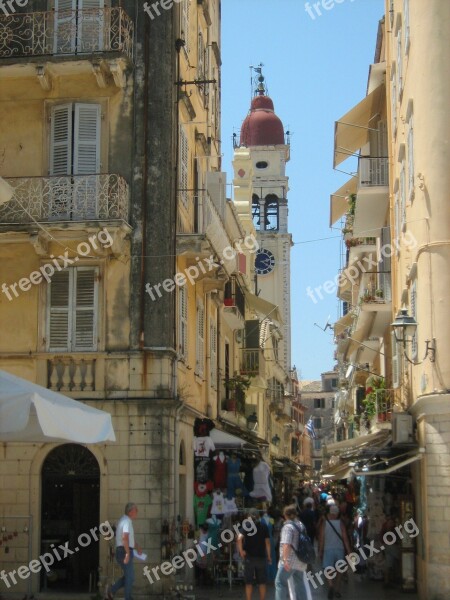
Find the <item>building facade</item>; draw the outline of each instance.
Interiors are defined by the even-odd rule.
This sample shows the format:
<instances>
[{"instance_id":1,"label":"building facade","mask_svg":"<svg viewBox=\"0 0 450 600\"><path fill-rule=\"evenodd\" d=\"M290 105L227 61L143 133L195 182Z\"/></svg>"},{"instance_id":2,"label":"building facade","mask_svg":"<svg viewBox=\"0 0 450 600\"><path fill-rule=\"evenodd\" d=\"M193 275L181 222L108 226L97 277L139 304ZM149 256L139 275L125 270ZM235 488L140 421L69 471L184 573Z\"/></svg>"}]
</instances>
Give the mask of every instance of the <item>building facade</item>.
<instances>
[{"instance_id":1,"label":"building facade","mask_svg":"<svg viewBox=\"0 0 450 600\"><path fill-rule=\"evenodd\" d=\"M448 478L448 401L449 377L448 274L450 217L447 201L449 190L448 160L449 116L445 106L449 85L444 57L449 55L450 13L448 5L437 1L425 6L416 0L387 0L385 17L380 22L374 63L370 68L367 96L335 124L335 166L351 155L358 154L358 173L331 197L331 221L336 222L344 213L343 232L346 248L338 295L342 303L342 316L335 325L336 351L340 375L340 387L337 404L338 442L327 447L327 453L353 463L342 463L336 468L376 481L383 503L391 493L398 501L395 505L399 518L413 515L421 534L415 542L402 545L402 584L406 589L417 586L420 599L448 597L448 540L443 532L449 517L448 500L441 495ZM370 466L369 460L379 460L378 465Z\"/></svg>"}]
</instances>

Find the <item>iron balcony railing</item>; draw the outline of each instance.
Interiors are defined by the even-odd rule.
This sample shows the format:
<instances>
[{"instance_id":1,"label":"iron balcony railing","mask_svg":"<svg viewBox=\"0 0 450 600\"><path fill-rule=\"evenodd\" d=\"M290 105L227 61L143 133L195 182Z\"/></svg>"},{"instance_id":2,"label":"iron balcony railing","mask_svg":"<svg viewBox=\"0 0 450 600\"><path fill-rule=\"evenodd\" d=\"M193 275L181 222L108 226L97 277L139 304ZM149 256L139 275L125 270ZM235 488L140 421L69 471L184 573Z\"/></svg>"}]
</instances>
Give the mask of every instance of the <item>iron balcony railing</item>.
<instances>
[{"instance_id":1,"label":"iron balcony railing","mask_svg":"<svg viewBox=\"0 0 450 600\"><path fill-rule=\"evenodd\" d=\"M235 276L233 274L229 281L225 284L224 299L224 305L228 307L233 306L237 307L243 319L245 319L245 297L243 292Z\"/></svg>"},{"instance_id":2,"label":"iron balcony railing","mask_svg":"<svg viewBox=\"0 0 450 600\"><path fill-rule=\"evenodd\" d=\"M14 194L10 201L0 207L0 224L5 223L23 224L32 222L106 220L128 220L129 189L127 182L120 176L116 174L100 174L98 175L81 175L44 177L10 178L4 179L14 188Z\"/></svg>"},{"instance_id":3,"label":"iron balcony railing","mask_svg":"<svg viewBox=\"0 0 450 600\"><path fill-rule=\"evenodd\" d=\"M359 184L361 187L384 186L388 186L388 158L379 158L361 157L359 160Z\"/></svg>"},{"instance_id":4,"label":"iron balcony railing","mask_svg":"<svg viewBox=\"0 0 450 600\"><path fill-rule=\"evenodd\" d=\"M107 52L115 52L122 53L132 59L133 49L133 22L121 7L37 12L20 14L0 15L0 58L58 55L77 55Z\"/></svg>"},{"instance_id":5,"label":"iron balcony railing","mask_svg":"<svg viewBox=\"0 0 450 600\"><path fill-rule=\"evenodd\" d=\"M242 349L241 360L241 368L240 370L241 374L245 374L251 376L256 376L263 373L265 369L265 361L264 354L262 349Z\"/></svg>"}]
</instances>

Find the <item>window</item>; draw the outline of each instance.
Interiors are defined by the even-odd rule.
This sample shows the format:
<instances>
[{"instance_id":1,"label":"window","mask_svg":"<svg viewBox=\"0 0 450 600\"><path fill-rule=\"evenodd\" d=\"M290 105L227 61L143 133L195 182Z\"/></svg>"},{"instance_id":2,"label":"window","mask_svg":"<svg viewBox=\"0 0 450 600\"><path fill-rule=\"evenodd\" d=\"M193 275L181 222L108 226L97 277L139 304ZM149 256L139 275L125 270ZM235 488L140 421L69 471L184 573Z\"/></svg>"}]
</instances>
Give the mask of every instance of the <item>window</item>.
<instances>
[{"instance_id":1,"label":"window","mask_svg":"<svg viewBox=\"0 0 450 600\"><path fill-rule=\"evenodd\" d=\"M325 404L325 399L323 398L317 398L315 399L314 400L314 408L317 409L323 409L326 407Z\"/></svg>"},{"instance_id":2,"label":"window","mask_svg":"<svg viewBox=\"0 0 450 600\"><path fill-rule=\"evenodd\" d=\"M407 149L408 155L408 197L411 202L414 195L414 144L413 117L412 113L409 118L408 125Z\"/></svg>"},{"instance_id":3,"label":"window","mask_svg":"<svg viewBox=\"0 0 450 600\"><path fill-rule=\"evenodd\" d=\"M405 54L408 54L410 45L410 34L409 11L409 0L403 0L403 11L404 29L405 35L404 39L405 49Z\"/></svg>"},{"instance_id":4,"label":"window","mask_svg":"<svg viewBox=\"0 0 450 600\"><path fill-rule=\"evenodd\" d=\"M217 386L217 328L212 319L210 321L210 336L209 340L210 344L210 373L211 387L215 389Z\"/></svg>"},{"instance_id":5,"label":"window","mask_svg":"<svg viewBox=\"0 0 450 600\"><path fill-rule=\"evenodd\" d=\"M188 178L189 168L189 148L188 139L184 128L181 124L180 128L179 151L179 195L185 207L187 207L189 198L188 194L189 176Z\"/></svg>"},{"instance_id":6,"label":"window","mask_svg":"<svg viewBox=\"0 0 450 600\"><path fill-rule=\"evenodd\" d=\"M331 381L331 386L333 389L337 388L338 383L338 379L336 378L332 378Z\"/></svg>"},{"instance_id":7,"label":"window","mask_svg":"<svg viewBox=\"0 0 450 600\"><path fill-rule=\"evenodd\" d=\"M320 460L314 460L314 470L316 471L320 471L322 467L322 461Z\"/></svg>"},{"instance_id":8,"label":"window","mask_svg":"<svg viewBox=\"0 0 450 600\"><path fill-rule=\"evenodd\" d=\"M394 230L395 238L394 245L396 249L396 253L398 256L400 249L400 245L401 223L401 214L400 195L397 183L397 188L394 194L395 229Z\"/></svg>"},{"instance_id":9,"label":"window","mask_svg":"<svg viewBox=\"0 0 450 600\"><path fill-rule=\"evenodd\" d=\"M392 123L392 127L394 136L396 135L397 129L398 118L397 113L397 78L396 74L395 65L393 67L391 79L391 103Z\"/></svg>"},{"instance_id":10,"label":"window","mask_svg":"<svg viewBox=\"0 0 450 600\"><path fill-rule=\"evenodd\" d=\"M314 442L314 450L321 450L322 446L322 444L321 440L315 439Z\"/></svg>"},{"instance_id":11,"label":"window","mask_svg":"<svg viewBox=\"0 0 450 600\"><path fill-rule=\"evenodd\" d=\"M187 290L186 286L179 286L179 292L178 301L179 305L178 309L179 317L178 348L179 354L182 359L187 359L188 349L188 338L187 334L188 330L187 325Z\"/></svg>"},{"instance_id":12,"label":"window","mask_svg":"<svg viewBox=\"0 0 450 600\"><path fill-rule=\"evenodd\" d=\"M411 314L417 322L417 281L416 279L411 283L410 292L410 302ZM412 347L411 345L412 353L412 358L414 361L417 360L418 351L417 334L417 328L412 339Z\"/></svg>"},{"instance_id":13,"label":"window","mask_svg":"<svg viewBox=\"0 0 450 600\"><path fill-rule=\"evenodd\" d=\"M182 20L181 25L181 36L185 43L184 48L187 54L190 50L189 41L190 17L190 8L191 0L182 0L182 4L181 17Z\"/></svg>"},{"instance_id":14,"label":"window","mask_svg":"<svg viewBox=\"0 0 450 600\"><path fill-rule=\"evenodd\" d=\"M314 417L313 420L313 424L315 429L321 429L322 425L322 418L320 417Z\"/></svg>"},{"instance_id":15,"label":"window","mask_svg":"<svg viewBox=\"0 0 450 600\"><path fill-rule=\"evenodd\" d=\"M402 32L400 28L397 33L397 85L398 101L400 101L403 89L403 73L402 50Z\"/></svg>"},{"instance_id":16,"label":"window","mask_svg":"<svg viewBox=\"0 0 450 600\"><path fill-rule=\"evenodd\" d=\"M203 376L204 364L204 319L205 321L204 307L202 303L198 302L197 306L196 325L196 366L195 373L200 376Z\"/></svg>"},{"instance_id":17,"label":"window","mask_svg":"<svg viewBox=\"0 0 450 600\"><path fill-rule=\"evenodd\" d=\"M99 104L70 103L57 105L51 107L50 124L49 173L52 177L50 182L51 194L50 219L61 219L74 220L96 218L98 213L97 206L97 189L98 179L97 175L100 171L100 135L101 109ZM73 182L68 175L74 175L79 176Z\"/></svg>"},{"instance_id":18,"label":"window","mask_svg":"<svg viewBox=\"0 0 450 600\"><path fill-rule=\"evenodd\" d=\"M404 232L406 228L406 193L405 170L405 163L402 159L401 165L399 185L400 204L401 230Z\"/></svg>"},{"instance_id":19,"label":"window","mask_svg":"<svg viewBox=\"0 0 450 600\"><path fill-rule=\"evenodd\" d=\"M47 321L47 347L49 351L95 351L97 347L98 293L98 267L70 267L54 274L48 286Z\"/></svg>"},{"instance_id":20,"label":"window","mask_svg":"<svg viewBox=\"0 0 450 600\"><path fill-rule=\"evenodd\" d=\"M198 35L197 62L197 80L206 80L205 73L205 48L203 36L200 31ZM203 94L205 91L206 84L199 84L199 89Z\"/></svg>"},{"instance_id":21,"label":"window","mask_svg":"<svg viewBox=\"0 0 450 600\"><path fill-rule=\"evenodd\" d=\"M399 388L401 385L401 372L402 362L401 349L400 344L397 343L394 332L391 333L392 355L392 378L393 388Z\"/></svg>"},{"instance_id":22,"label":"window","mask_svg":"<svg viewBox=\"0 0 450 600\"><path fill-rule=\"evenodd\" d=\"M55 54L72 54L92 52L103 50L104 46L104 31L105 27L104 18L104 12L99 9L104 9L104 0L54 0L54 17L55 21L53 50Z\"/></svg>"}]
</instances>

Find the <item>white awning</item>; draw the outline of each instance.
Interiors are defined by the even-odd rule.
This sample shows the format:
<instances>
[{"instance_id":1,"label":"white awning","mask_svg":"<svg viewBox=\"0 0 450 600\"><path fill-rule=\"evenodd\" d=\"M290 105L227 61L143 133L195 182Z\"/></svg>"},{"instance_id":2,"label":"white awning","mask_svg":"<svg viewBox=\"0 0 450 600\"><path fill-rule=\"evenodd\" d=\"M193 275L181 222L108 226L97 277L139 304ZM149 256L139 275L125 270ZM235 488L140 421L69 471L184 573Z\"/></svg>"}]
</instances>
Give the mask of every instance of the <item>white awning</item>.
<instances>
[{"instance_id":1,"label":"white awning","mask_svg":"<svg viewBox=\"0 0 450 600\"><path fill-rule=\"evenodd\" d=\"M235 448L241 448L248 443L245 440L221 430L215 428L210 431L210 436L215 445L216 449Z\"/></svg>"},{"instance_id":2,"label":"white awning","mask_svg":"<svg viewBox=\"0 0 450 600\"><path fill-rule=\"evenodd\" d=\"M361 101L335 123L334 161L333 166L335 168L350 156L353 155L368 142L370 129L376 129L376 124L375 117L381 113L385 99L385 85L383 84L376 88Z\"/></svg>"},{"instance_id":3,"label":"white awning","mask_svg":"<svg viewBox=\"0 0 450 600\"><path fill-rule=\"evenodd\" d=\"M355 194L357 190L357 185L358 181L356 176L354 176L337 190L337 191L330 195L330 227L341 217L346 213L349 207L347 199L351 194Z\"/></svg>"},{"instance_id":4,"label":"white awning","mask_svg":"<svg viewBox=\"0 0 450 600\"><path fill-rule=\"evenodd\" d=\"M0 441L35 442L70 441L80 443L94 443L116 440L110 414L87 405L8 373L0 370Z\"/></svg>"},{"instance_id":5,"label":"white awning","mask_svg":"<svg viewBox=\"0 0 450 600\"><path fill-rule=\"evenodd\" d=\"M250 293L246 293L245 297L249 304L250 308L254 309L258 314L264 318L269 318L273 321L277 321L281 325L283 322L278 306L260 297Z\"/></svg>"},{"instance_id":6,"label":"white awning","mask_svg":"<svg viewBox=\"0 0 450 600\"><path fill-rule=\"evenodd\" d=\"M381 476L389 474L398 470L412 463L422 459L425 452L425 448L419 448L417 452L406 458L398 462L392 463L396 458L389 458L387 468L381 470L377 470L373 468L369 468L366 470L358 471L354 471L354 474L358 476Z\"/></svg>"},{"instance_id":7,"label":"white awning","mask_svg":"<svg viewBox=\"0 0 450 600\"><path fill-rule=\"evenodd\" d=\"M360 436L346 440L326 445L326 454L336 454L340 455L344 453L370 445L375 445L387 443L391 436L390 432L386 431L381 431L371 434Z\"/></svg>"}]
</instances>

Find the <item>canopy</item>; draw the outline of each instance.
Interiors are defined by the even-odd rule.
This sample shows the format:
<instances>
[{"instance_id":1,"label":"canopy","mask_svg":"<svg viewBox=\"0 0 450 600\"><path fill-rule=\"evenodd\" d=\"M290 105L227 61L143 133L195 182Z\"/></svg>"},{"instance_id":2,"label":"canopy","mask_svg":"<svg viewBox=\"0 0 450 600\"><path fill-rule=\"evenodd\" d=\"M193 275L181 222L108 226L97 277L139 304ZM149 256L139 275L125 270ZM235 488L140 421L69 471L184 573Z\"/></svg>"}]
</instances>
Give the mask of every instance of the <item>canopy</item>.
<instances>
[{"instance_id":1,"label":"canopy","mask_svg":"<svg viewBox=\"0 0 450 600\"><path fill-rule=\"evenodd\" d=\"M334 168L365 145L369 140L369 133L370 129L376 129L377 123L374 118L380 114L385 100L385 84L378 86L339 120L335 123Z\"/></svg>"},{"instance_id":2,"label":"canopy","mask_svg":"<svg viewBox=\"0 0 450 600\"><path fill-rule=\"evenodd\" d=\"M215 428L210 431L210 436L215 445L216 449L235 448L241 448L248 443L245 440L221 430Z\"/></svg>"},{"instance_id":3,"label":"canopy","mask_svg":"<svg viewBox=\"0 0 450 600\"><path fill-rule=\"evenodd\" d=\"M337 191L330 195L330 227L349 210L349 204L347 200L350 195L357 193L357 177L355 176L340 187Z\"/></svg>"},{"instance_id":4,"label":"canopy","mask_svg":"<svg viewBox=\"0 0 450 600\"><path fill-rule=\"evenodd\" d=\"M245 295L250 308L254 309L258 314L264 318L269 318L274 321L276 321L280 324L282 324L283 320L279 311L278 305L276 305L254 294L249 293Z\"/></svg>"},{"instance_id":5,"label":"canopy","mask_svg":"<svg viewBox=\"0 0 450 600\"><path fill-rule=\"evenodd\" d=\"M87 444L106 441L116 441L110 414L104 411L93 408L79 401L74 400L23 379L0 370L0 441L35 442L69 441Z\"/></svg>"}]
</instances>

